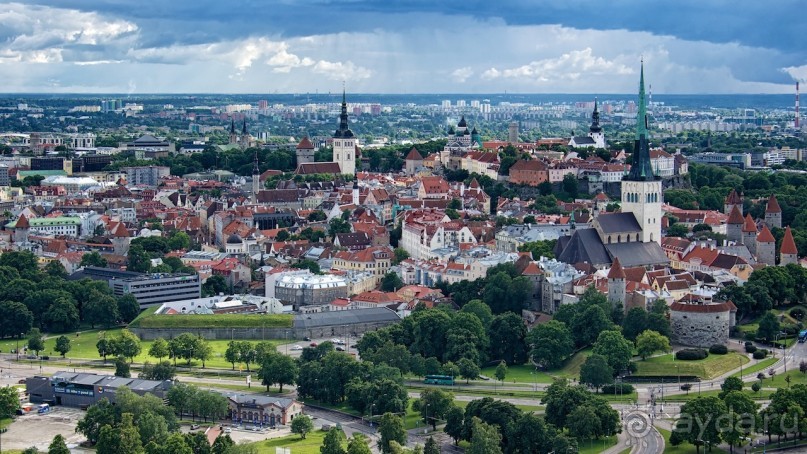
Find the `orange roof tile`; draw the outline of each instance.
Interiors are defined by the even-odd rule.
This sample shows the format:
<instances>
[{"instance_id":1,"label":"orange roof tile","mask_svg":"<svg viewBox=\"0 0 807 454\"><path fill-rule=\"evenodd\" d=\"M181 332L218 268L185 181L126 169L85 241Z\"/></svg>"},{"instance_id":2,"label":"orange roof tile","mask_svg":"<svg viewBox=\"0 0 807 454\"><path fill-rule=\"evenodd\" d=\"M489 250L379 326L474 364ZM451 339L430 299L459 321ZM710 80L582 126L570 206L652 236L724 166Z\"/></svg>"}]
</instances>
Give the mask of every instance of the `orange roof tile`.
<instances>
[{"instance_id":1,"label":"orange roof tile","mask_svg":"<svg viewBox=\"0 0 807 454\"><path fill-rule=\"evenodd\" d=\"M727 224L740 225L744 223L743 217L738 207L738 205L734 205L731 211L728 219Z\"/></svg>"},{"instance_id":2,"label":"orange roof tile","mask_svg":"<svg viewBox=\"0 0 807 454\"><path fill-rule=\"evenodd\" d=\"M608 274L608 279L625 279L626 275L619 261L618 257L615 257L613 261L612 266Z\"/></svg>"},{"instance_id":3,"label":"orange roof tile","mask_svg":"<svg viewBox=\"0 0 807 454\"><path fill-rule=\"evenodd\" d=\"M745 220L742 230L742 232L757 232L757 229L756 225L750 215L751 214L747 214Z\"/></svg>"},{"instance_id":4,"label":"orange roof tile","mask_svg":"<svg viewBox=\"0 0 807 454\"><path fill-rule=\"evenodd\" d=\"M766 208L766 213L781 213L782 211L780 206L774 194L771 194L767 203Z\"/></svg>"},{"instance_id":5,"label":"orange roof tile","mask_svg":"<svg viewBox=\"0 0 807 454\"><path fill-rule=\"evenodd\" d=\"M771 243L776 241L767 225L763 225L762 231L761 231L757 237L757 242Z\"/></svg>"},{"instance_id":6,"label":"orange roof tile","mask_svg":"<svg viewBox=\"0 0 807 454\"><path fill-rule=\"evenodd\" d=\"M780 250L780 254L790 254L797 255L798 251L791 231L790 226L786 227Z\"/></svg>"}]
</instances>

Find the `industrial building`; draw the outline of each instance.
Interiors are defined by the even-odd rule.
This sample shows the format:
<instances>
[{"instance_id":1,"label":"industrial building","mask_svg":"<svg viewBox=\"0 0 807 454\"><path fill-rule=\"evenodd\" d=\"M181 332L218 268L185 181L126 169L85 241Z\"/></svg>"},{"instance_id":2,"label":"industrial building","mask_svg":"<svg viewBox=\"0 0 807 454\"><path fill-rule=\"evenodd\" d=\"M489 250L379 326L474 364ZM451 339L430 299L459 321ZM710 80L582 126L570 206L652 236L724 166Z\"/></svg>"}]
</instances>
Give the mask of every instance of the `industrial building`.
<instances>
[{"instance_id":1,"label":"industrial building","mask_svg":"<svg viewBox=\"0 0 807 454\"><path fill-rule=\"evenodd\" d=\"M167 392L173 384L170 380L163 381L145 380L133 378L125 378L114 376L60 371L51 377L41 376L30 377L26 379L26 390L32 403L45 403L72 407L85 408L105 398L114 403L117 389L125 386L138 395L149 393L161 398L165 398Z\"/></svg>"}]
</instances>

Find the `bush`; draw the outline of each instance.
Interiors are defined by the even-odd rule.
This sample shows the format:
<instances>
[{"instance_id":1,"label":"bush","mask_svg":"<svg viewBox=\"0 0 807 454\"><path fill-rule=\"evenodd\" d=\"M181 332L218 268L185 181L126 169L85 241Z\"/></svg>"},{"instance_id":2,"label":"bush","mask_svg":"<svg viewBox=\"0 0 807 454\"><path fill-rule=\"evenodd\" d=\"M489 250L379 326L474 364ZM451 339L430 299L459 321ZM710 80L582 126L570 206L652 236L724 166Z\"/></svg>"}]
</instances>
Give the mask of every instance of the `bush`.
<instances>
[{"instance_id":1,"label":"bush","mask_svg":"<svg viewBox=\"0 0 807 454\"><path fill-rule=\"evenodd\" d=\"M620 394L629 394L634 391L634 387L627 383L623 383L619 384L612 384L606 385L601 388L602 393L605 394L619 395Z\"/></svg>"},{"instance_id":2,"label":"bush","mask_svg":"<svg viewBox=\"0 0 807 454\"><path fill-rule=\"evenodd\" d=\"M727 346L720 344L713 344L709 349L709 353L712 354L724 355L728 353L728 349Z\"/></svg>"},{"instance_id":3,"label":"bush","mask_svg":"<svg viewBox=\"0 0 807 454\"><path fill-rule=\"evenodd\" d=\"M747 341L752 341L756 340L756 331L752 331L754 332L746 332L744 336Z\"/></svg>"},{"instance_id":4,"label":"bush","mask_svg":"<svg viewBox=\"0 0 807 454\"><path fill-rule=\"evenodd\" d=\"M753 342L749 341L747 341L743 344L747 347L750 346L753 346Z\"/></svg>"},{"instance_id":5,"label":"bush","mask_svg":"<svg viewBox=\"0 0 807 454\"><path fill-rule=\"evenodd\" d=\"M805 311L803 308L799 307L795 307L789 311L790 316L797 320L801 320L803 319L805 315Z\"/></svg>"},{"instance_id":6,"label":"bush","mask_svg":"<svg viewBox=\"0 0 807 454\"><path fill-rule=\"evenodd\" d=\"M705 349L692 348L687 349L683 349L676 352L676 359L681 360L700 360L704 359L708 357L708 353Z\"/></svg>"},{"instance_id":7,"label":"bush","mask_svg":"<svg viewBox=\"0 0 807 454\"><path fill-rule=\"evenodd\" d=\"M757 347L753 345L746 344L745 347L745 351L748 353L754 353L757 351Z\"/></svg>"},{"instance_id":8,"label":"bush","mask_svg":"<svg viewBox=\"0 0 807 454\"><path fill-rule=\"evenodd\" d=\"M766 349L759 349L753 352L753 358L756 359L763 359L767 356L768 352Z\"/></svg>"}]
</instances>

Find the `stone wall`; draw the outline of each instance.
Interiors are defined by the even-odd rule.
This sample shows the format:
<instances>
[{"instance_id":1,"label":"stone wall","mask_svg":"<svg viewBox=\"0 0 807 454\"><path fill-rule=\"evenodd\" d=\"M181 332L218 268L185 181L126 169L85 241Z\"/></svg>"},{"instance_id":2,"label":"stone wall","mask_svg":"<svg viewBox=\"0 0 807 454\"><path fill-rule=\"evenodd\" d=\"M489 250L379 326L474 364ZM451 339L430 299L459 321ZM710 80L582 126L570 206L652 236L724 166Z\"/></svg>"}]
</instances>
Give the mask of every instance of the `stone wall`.
<instances>
[{"instance_id":1,"label":"stone wall","mask_svg":"<svg viewBox=\"0 0 807 454\"><path fill-rule=\"evenodd\" d=\"M673 342L681 345L707 348L714 344L726 344L729 338L730 320L730 311L711 313L706 313L675 311L670 311L670 318L672 337Z\"/></svg>"}]
</instances>

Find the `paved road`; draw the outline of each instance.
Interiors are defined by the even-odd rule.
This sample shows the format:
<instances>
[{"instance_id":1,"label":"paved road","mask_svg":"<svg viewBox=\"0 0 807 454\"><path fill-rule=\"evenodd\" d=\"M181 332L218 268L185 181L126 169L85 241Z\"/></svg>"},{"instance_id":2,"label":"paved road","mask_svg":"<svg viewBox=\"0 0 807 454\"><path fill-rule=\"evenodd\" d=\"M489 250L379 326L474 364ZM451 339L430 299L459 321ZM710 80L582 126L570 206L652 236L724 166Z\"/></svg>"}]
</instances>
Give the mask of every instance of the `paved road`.
<instances>
[{"instance_id":1,"label":"paved road","mask_svg":"<svg viewBox=\"0 0 807 454\"><path fill-rule=\"evenodd\" d=\"M665 444L663 438L653 425L653 418L651 414L639 410L635 410L624 416L624 423L625 431L630 439L630 443L632 447L631 454L659 454L663 453Z\"/></svg>"}]
</instances>

